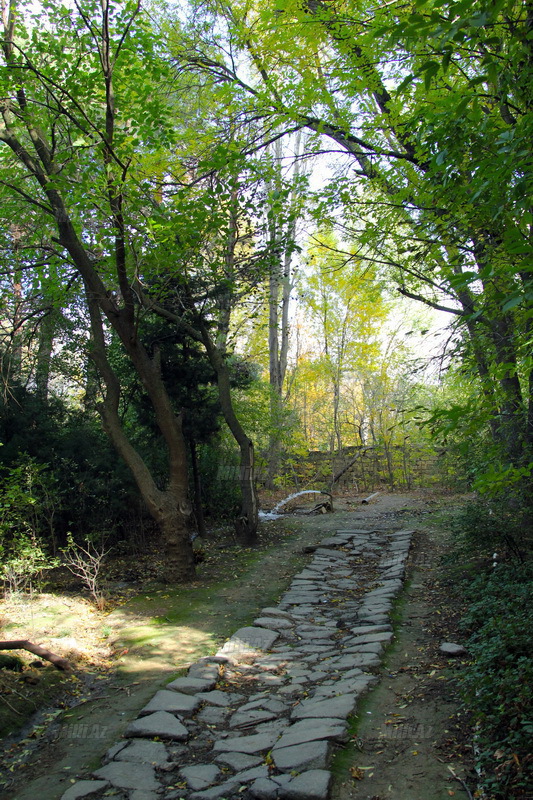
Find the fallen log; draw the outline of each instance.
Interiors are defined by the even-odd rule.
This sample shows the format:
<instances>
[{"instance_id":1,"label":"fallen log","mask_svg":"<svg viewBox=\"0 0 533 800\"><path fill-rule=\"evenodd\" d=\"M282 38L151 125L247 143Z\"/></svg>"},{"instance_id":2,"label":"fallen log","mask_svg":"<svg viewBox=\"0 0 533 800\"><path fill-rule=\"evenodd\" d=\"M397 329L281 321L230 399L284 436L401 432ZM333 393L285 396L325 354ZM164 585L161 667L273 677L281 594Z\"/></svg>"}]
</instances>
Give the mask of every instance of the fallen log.
<instances>
[{"instance_id":1,"label":"fallen log","mask_svg":"<svg viewBox=\"0 0 533 800\"><path fill-rule=\"evenodd\" d=\"M357 453L354 458L353 458L335 475L333 477L330 488L332 489L334 485L357 461L360 458L366 453L366 449Z\"/></svg>"},{"instance_id":2,"label":"fallen log","mask_svg":"<svg viewBox=\"0 0 533 800\"><path fill-rule=\"evenodd\" d=\"M333 513L333 505L331 501L325 501L320 503L319 503L310 509L300 508L294 509L293 513L305 515L316 515L326 513Z\"/></svg>"},{"instance_id":3,"label":"fallen log","mask_svg":"<svg viewBox=\"0 0 533 800\"><path fill-rule=\"evenodd\" d=\"M32 653L50 662L59 670L69 672L72 670L71 666L68 660L57 655L47 650L39 645L33 643L28 640L14 640L12 641L0 641L0 650L11 650L22 649Z\"/></svg>"},{"instance_id":4,"label":"fallen log","mask_svg":"<svg viewBox=\"0 0 533 800\"><path fill-rule=\"evenodd\" d=\"M373 493L367 497L363 499L362 498L361 504L369 504L370 501L380 493L380 491L378 491Z\"/></svg>"}]
</instances>

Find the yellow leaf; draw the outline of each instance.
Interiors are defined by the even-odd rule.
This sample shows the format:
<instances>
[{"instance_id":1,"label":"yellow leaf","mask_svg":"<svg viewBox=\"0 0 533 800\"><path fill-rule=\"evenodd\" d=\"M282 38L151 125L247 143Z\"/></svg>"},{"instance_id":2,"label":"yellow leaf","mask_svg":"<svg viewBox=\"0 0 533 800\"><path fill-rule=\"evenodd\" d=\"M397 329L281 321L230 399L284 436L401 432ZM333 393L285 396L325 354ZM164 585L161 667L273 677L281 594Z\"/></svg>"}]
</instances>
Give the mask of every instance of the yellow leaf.
<instances>
[{"instance_id":1,"label":"yellow leaf","mask_svg":"<svg viewBox=\"0 0 533 800\"><path fill-rule=\"evenodd\" d=\"M363 770L357 767L351 767L350 769L350 773L351 777L358 780L362 780L364 778L364 774Z\"/></svg>"}]
</instances>

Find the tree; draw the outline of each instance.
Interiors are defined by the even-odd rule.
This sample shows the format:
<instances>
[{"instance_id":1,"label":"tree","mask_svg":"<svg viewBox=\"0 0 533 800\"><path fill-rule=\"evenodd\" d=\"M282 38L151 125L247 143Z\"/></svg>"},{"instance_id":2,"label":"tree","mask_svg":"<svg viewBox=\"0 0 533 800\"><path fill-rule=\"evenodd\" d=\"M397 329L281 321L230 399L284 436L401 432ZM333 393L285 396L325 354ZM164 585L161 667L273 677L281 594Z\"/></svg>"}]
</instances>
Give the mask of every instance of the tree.
<instances>
[{"instance_id":1,"label":"tree","mask_svg":"<svg viewBox=\"0 0 533 800\"><path fill-rule=\"evenodd\" d=\"M289 348L291 293L295 286L295 271L292 264L296 245L297 223L303 216L307 185L307 175L300 158L304 147L304 138L299 132L294 138L294 146L292 172L288 177L284 177L282 144L280 138L270 146L273 159L273 176L266 182L269 190L268 235L275 254L269 275L268 292L268 337L270 404L270 430L267 471L267 487L273 489L280 465L283 431L287 397L285 385Z\"/></svg>"},{"instance_id":2,"label":"tree","mask_svg":"<svg viewBox=\"0 0 533 800\"><path fill-rule=\"evenodd\" d=\"M159 264L165 259L169 240L178 244L182 273L178 277L171 268L152 285L146 287L138 283L137 294L145 309L175 324L194 340L202 344L217 378L218 395L222 414L239 448L240 456L239 480L242 496L241 514L236 521L236 533L244 544L253 545L257 542L258 506L255 483L255 446L235 411L231 393L232 315L237 303L246 301L268 273L272 258L273 246L265 239L258 209L258 184L255 165L246 171L238 160L227 170L220 170L197 181L193 202L189 192L176 192L170 200L168 213L161 215L159 243L151 255Z\"/></svg>"},{"instance_id":3,"label":"tree","mask_svg":"<svg viewBox=\"0 0 533 800\"><path fill-rule=\"evenodd\" d=\"M141 310L134 287L147 234L145 219L157 184L144 162L144 154L169 144L171 133L168 105L160 88L165 67L154 51L150 31L139 5L112 6L107 0L100 5L89 1L74 8L46 8L46 24L40 10L38 27L30 15L28 27L24 27L14 4L3 6L2 122L0 128L3 192L27 214L30 208L45 243L49 242L75 272L83 288L91 332L91 356L98 369L103 388L99 410L106 431L133 474L144 501L159 526L165 544L167 577L174 580L191 578L195 571L187 521L190 514L186 452L181 416L175 413L163 381L158 353L149 354L137 333ZM168 470L165 488L159 488L147 466L126 435L119 414L121 386L108 357L108 329L113 329L135 369L149 400L168 451ZM34 250L43 250L38 241Z\"/></svg>"},{"instance_id":4,"label":"tree","mask_svg":"<svg viewBox=\"0 0 533 800\"><path fill-rule=\"evenodd\" d=\"M325 397L321 404L329 420L329 449L342 452L344 441L344 395L347 383L352 383L356 375L370 372L380 352L379 332L387 314L387 307L375 272L361 267L359 260L353 257L348 248L344 248L328 229L319 229L312 239L308 249L308 274L303 282L302 299L310 329L318 341L319 349L316 367L326 385L326 397L332 398L329 403Z\"/></svg>"},{"instance_id":5,"label":"tree","mask_svg":"<svg viewBox=\"0 0 533 800\"><path fill-rule=\"evenodd\" d=\"M238 69L239 59L208 58L198 45L193 63L247 94L247 114L262 117L266 129L283 124L287 130L306 127L323 135L354 164L350 174L336 176L318 209L323 218L341 206L362 260L387 265L401 293L433 307L446 310L466 334L502 461L521 471L530 462L532 447L532 380L530 359L532 291L528 261L531 257L531 32L533 17L530 4L514 2L417 2L415 10L408 6L372 5L351 1L335 4L315 0L303 4L290 1L278 3L275 15L260 7L252 11L236 3L224 11L230 42L239 43L248 56L247 72Z\"/></svg>"}]
</instances>

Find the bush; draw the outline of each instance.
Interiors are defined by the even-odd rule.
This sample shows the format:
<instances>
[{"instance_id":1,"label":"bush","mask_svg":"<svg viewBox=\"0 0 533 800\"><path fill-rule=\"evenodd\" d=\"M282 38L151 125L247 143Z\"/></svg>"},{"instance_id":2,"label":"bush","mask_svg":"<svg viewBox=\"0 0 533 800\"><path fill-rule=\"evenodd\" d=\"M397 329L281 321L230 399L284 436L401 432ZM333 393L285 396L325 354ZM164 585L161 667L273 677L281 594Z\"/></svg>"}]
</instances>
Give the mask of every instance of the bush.
<instances>
[{"instance_id":1,"label":"bush","mask_svg":"<svg viewBox=\"0 0 533 800\"><path fill-rule=\"evenodd\" d=\"M530 797L533 783L533 757L530 752L530 744L533 731L533 662L531 658L531 643L533 639L533 607L530 601L533 582L533 570L530 565L499 565L488 574L482 574L468 586L467 597L472 602L462 625L471 634L467 646L474 660L461 676L461 685L464 698L476 721L476 759L482 788L490 800L520 799Z\"/></svg>"},{"instance_id":2,"label":"bush","mask_svg":"<svg viewBox=\"0 0 533 800\"><path fill-rule=\"evenodd\" d=\"M532 527L532 510L529 498L509 493L505 495L479 497L468 503L450 520L450 526L455 538L457 549L466 554L490 558L496 550L500 561L509 558L523 562L531 551L533 542Z\"/></svg>"},{"instance_id":3,"label":"bush","mask_svg":"<svg viewBox=\"0 0 533 800\"><path fill-rule=\"evenodd\" d=\"M241 499L241 492L239 480L239 460L236 452L223 449L219 446L203 445L199 449L199 464L202 477L202 496L204 512L207 517L218 520L229 520L234 518L239 511Z\"/></svg>"},{"instance_id":4,"label":"bush","mask_svg":"<svg viewBox=\"0 0 533 800\"><path fill-rule=\"evenodd\" d=\"M47 556L42 534L49 531L55 511L52 488L54 479L47 470L46 465L39 464L32 458L25 456L20 458L19 464L9 469L4 469L0 486L0 554L2 561L0 568L0 577L11 593L26 589L43 570L56 566L57 562Z\"/></svg>"}]
</instances>

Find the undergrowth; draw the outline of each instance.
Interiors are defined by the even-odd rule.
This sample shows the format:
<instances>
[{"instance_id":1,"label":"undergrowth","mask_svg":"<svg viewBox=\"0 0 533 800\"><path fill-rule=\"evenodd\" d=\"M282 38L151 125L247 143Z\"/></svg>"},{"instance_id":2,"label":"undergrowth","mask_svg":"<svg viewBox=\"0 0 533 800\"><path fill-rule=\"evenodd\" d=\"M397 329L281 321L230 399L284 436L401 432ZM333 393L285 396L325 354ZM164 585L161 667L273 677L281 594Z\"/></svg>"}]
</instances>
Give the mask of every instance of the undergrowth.
<instances>
[{"instance_id":1,"label":"undergrowth","mask_svg":"<svg viewBox=\"0 0 533 800\"><path fill-rule=\"evenodd\" d=\"M517 521L513 520L510 509L503 506L498 514L491 513L482 503L476 502L465 509L455 523L461 522L459 547L462 553L479 556L484 551L499 547L497 559L505 557L504 564L497 560L494 566L487 565L475 578L469 577L464 589L469 608L462 621L462 627L470 635L467 645L472 661L462 672L460 683L464 700L475 721L475 757L479 779L478 796L488 800L530 800L533 794L533 756L531 749L533 730L533 662L531 658L531 643L533 639L533 605L530 600L533 583L533 568L524 537L517 529Z\"/></svg>"}]
</instances>

